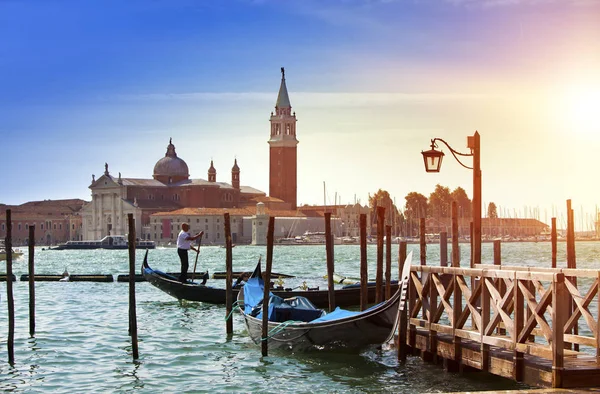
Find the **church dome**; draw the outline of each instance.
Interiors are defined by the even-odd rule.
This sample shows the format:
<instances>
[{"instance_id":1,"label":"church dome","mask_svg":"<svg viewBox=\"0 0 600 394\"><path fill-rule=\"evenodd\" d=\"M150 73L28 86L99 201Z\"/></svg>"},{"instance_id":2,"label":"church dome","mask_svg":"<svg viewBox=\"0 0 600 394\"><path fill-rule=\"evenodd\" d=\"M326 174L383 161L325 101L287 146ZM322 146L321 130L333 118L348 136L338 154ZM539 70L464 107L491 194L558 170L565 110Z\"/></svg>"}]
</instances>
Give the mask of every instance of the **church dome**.
<instances>
[{"instance_id":1,"label":"church dome","mask_svg":"<svg viewBox=\"0 0 600 394\"><path fill-rule=\"evenodd\" d=\"M170 177L172 182L183 180L189 178L189 170L185 161L178 157L175 151L175 147L170 140L165 157L161 158L155 165L153 175L155 179L163 181L161 178L168 180Z\"/></svg>"}]
</instances>

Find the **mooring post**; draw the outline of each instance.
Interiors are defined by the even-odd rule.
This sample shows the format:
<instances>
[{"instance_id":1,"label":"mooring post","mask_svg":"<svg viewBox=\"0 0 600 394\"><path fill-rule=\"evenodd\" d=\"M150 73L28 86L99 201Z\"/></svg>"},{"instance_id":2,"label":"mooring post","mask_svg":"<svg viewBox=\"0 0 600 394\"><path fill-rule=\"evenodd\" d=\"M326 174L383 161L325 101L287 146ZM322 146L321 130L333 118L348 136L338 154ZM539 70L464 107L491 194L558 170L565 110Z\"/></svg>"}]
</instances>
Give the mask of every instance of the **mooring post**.
<instances>
[{"instance_id":1,"label":"mooring post","mask_svg":"<svg viewBox=\"0 0 600 394\"><path fill-rule=\"evenodd\" d=\"M224 215L224 225L226 249L226 331L227 335L233 335L233 317L231 316L233 307L233 290L232 257L232 245L230 221L230 215L227 211Z\"/></svg>"},{"instance_id":2,"label":"mooring post","mask_svg":"<svg viewBox=\"0 0 600 394\"><path fill-rule=\"evenodd\" d=\"M35 226L30 224L29 229L28 254L28 275L29 297L29 318L30 336L33 337L35 333L35 284L34 261L35 231Z\"/></svg>"},{"instance_id":3,"label":"mooring post","mask_svg":"<svg viewBox=\"0 0 600 394\"><path fill-rule=\"evenodd\" d=\"M14 365L14 332L15 326L14 303L13 293L12 272L12 224L11 209L6 209L6 227L7 229L5 242L6 254L6 273L7 295L8 319L8 335L7 340L8 360L10 365Z\"/></svg>"},{"instance_id":4,"label":"mooring post","mask_svg":"<svg viewBox=\"0 0 600 394\"><path fill-rule=\"evenodd\" d=\"M553 307L551 311L551 316L553 324L552 337L552 388L561 388L563 385L564 361L564 326L568 316L569 316L572 308L568 304L569 298L566 297L568 292L565 283L565 277L563 273L556 273L554 279L552 297L552 303Z\"/></svg>"},{"instance_id":5,"label":"mooring post","mask_svg":"<svg viewBox=\"0 0 600 394\"><path fill-rule=\"evenodd\" d=\"M552 218L551 219L551 227L552 225L551 234L552 256L552 268L557 268L557 229L556 218L554 217Z\"/></svg>"},{"instance_id":6,"label":"mooring post","mask_svg":"<svg viewBox=\"0 0 600 394\"><path fill-rule=\"evenodd\" d=\"M420 229L419 233L420 239L420 264L422 265L426 265L426 222L425 218L420 218Z\"/></svg>"},{"instance_id":7,"label":"mooring post","mask_svg":"<svg viewBox=\"0 0 600 394\"><path fill-rule=\"evenodd\" d=\"M360 283L361 287L360 298L360 310L362 311L366 309L369 301L368 298L368 276L367 253L367 245L366 241L367 237L366 231L367 233L367 218L366 214L360 214Z\"/></svg>"},{"instance_id":8,"label":"mooring post","mask_svg":"<svg viewBox=\"0 0 600 394\"><path fill-rule=\"evenodd\" d=\"M403 294L404 301L404 305L399 314L398 335L397 350L398 348L397 358L399 362L403 364L406 363L407 355L407 318L408 302L407 298L408 292L407 288ZM398 286L402 286L402 273L407 253L407 243L404 241L399 241L398 264L399 271L398 277L399 279ZM409 275L409 279L406 285L410 287L410 272Z\"/></svg>"},{"instance_id":9,"label":"mooring post","mask_svg":"<svg viewBox=\"0 0 600 394\"><path fill-rule=\"evenodd\" d=\"M333 238L331 228L331 212L327 212L324 214L325 222L326 252L326 257L328 285L328 292L329 312L332 312L335 308L335 303L334 282L333 278L334 272L334 257Z\"/></svg>"},{"instance_id":10,"label":"mooring post","mask_svg":"<svg viewBox=\"0 0 600 394\"><path fill-rule=\"evenodd\" d=\"M440 248L440 266L444 267L448 266L448 237L447 232L443 231L444 232L440 232L439 246Z\"/></svg>"},{"instance_id":11,"label":"mooring post","mask_svg":"<svg viewBox=\"0 0 600 394\"><path fill-rule=\"evenodd\" d=\"M457 202L453 200L452 205L452 234L451 232L452 240L452 267L460 267L460 260L459 237L458 214Z\"/></svg>"},{"instance_id":12,"label":"mooring post","mask_svg":"<svg viewBox=\"0 0 600 394\"><path fill-rule=\"evenodd\" d=\"M385 299L388 300L391 296L391 226L386 224L386 254L385 277Z\"/></svg>"},{"instance_id":13,"label":"mooring post","mask_svg":"<svg viewBox=\"0 0 600 394\"><path fill-rule=\"evenodd\" d=\"M262 309L262 356L265 357L268 355L268 314L269 300L270 284L272 265L273 248L274 240L274 222L275 218L271 216L269 219L267 237L267 245L266 270L264 280L263 311Z\"/></svg>"},{"instance_id":14,"label":"mooring post","mask_svg":"<svg viewBox=\"0 0 600 394\"><path fill-rule=\"evenodd\" d=\"M128 216L128 232L129 230L128 239L129 261L129 331L132 341L132 347L133 359L136 360L139 358L138 347L137 322L136 311L135 284L136 260L135 262L136 238L135 222L131 212Z\"/></svg>"},{"instance_id":15,"label":"mooring post","mask_svg":"<svg viewBox=\"0 0 600 394\"><path fill-rule=\"evenodd\" d=\"M494 240L493 245L493 251L494 265L501 266L501 240ZM506 290L506 285L503 278L499 278L495 280L495 285L501 297L504 297ZM506 335L506 329L504 328L498 327L497 332L501 335Z\"/></svg>"},{"instance_id":16,"label":"mooring post","mask_svg":"<svg viewBox=\"0 0 600 394\"><path fill-rule=\"evenodd\" d=\"M514 321L514 325L513 329L515 333L519 333L523 330L525 319L524 308L525 308L523 291L519 288L519 280L517 276L517 272L515 272L513 276ZM518 335L515 335L513 339L513 378L515 381L522 382L524 378L525 369L524 358L524 352L517 350L518 340Z\"/></svg>"},{"instance_id":17,"label":"mooring post","mask_svg":"<svg viewBox=\"0 0 600 394\"><path fill-rule=\"evenodd\" d=\"M376 280L376 293L375 302L379 303L383 301L383 274L384 240L384 232L385 212L385 208L381 206L377 206L377 245Z\"/></svg>"},{"instance_id":18,"label":"mooring post","mask_svg":"<svg viewBox=\"0 0 600 394\"><path fill-rule=\"evenodd\" d=\"M574 211L573 211L570 198L567 201L567 268L576 269L575 241L574 218ZM569 311L574 311L577 307L569 291L568 299L569 297ZM577 277L568 277L565 279L572 282L575 287L577 287ZM574 335L578 335L578 322L572 327L572 332ZM569 349L572 347L575 352L579 350L579 344L568 344Z\"/></svg>"}]
</instances>

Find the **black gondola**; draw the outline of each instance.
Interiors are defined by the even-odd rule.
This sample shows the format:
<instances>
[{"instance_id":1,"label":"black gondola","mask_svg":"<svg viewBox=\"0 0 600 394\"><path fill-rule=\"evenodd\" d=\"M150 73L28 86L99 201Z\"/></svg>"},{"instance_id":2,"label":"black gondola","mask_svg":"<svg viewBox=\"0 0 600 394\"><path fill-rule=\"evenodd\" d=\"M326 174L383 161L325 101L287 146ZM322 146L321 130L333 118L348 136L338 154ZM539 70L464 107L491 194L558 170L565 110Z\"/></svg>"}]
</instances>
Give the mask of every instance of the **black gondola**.
<instances>
[{"instance_id":1,"label":"black gondola","mask_svg":"<svg viewBox=\"0 0 600 394\"><path fill-rule=\"evenodd\" d=\"M197 301L214 304L225 304L226 300L226 292L225 288L219 288L200 284L189 280L185 283L180 282L177 277L151 268L148 264L148 251L146 251L142 267L141 272L146 281L168 294L178 299L193 301ZM329 305L328 290L292 290L288 291L274 289L272 293L283 298L289 298L298 296L305 297L311 301L314 305L320 308L324 308ZM360 304L360 286L354 286L347 288L335 289L335 302L337 306L345 307L356 306ZM375 303L376 289L374 283L368 287L368 303ZM397 283L391 283L392 292L395 292L398 287ZM237 298L240 289L233 289L233 297Z\"/></svg>"}]
</instances>

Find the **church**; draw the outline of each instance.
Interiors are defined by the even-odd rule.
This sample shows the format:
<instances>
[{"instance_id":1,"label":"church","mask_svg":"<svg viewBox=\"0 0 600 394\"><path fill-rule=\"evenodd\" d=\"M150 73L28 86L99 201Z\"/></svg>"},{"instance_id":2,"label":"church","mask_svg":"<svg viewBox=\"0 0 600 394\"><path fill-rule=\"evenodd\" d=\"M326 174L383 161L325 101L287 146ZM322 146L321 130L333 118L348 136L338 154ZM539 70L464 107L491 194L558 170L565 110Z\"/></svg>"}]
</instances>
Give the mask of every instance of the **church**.
<instances>
[{"instance_id":1,"label":"church","mask_svg":"<svg viewBox=\"0 0 600 394\"><path fill-rule=\"evenodd\" d=\"M191 179L186 162L177 155L173 139L169 140L165 155L156 162L151 179L126 178L110 172L107 163L104 168L104 173L97 179L92 174L91 190L92 200L81 209L82 227L81 237L85 240L100 239L108 235L123 235L128 233L127 215L131 213L135 217L136 235L140 238L166 242L179 232L179 223L185 221L190 222L192 231L204 230L207 241L221 244L224 239L223 229L220 223L225 211L236 215L234 227L232 231L234 239L250 240L249 227L244 230L242 217L252 217L258 208L261 214L277 212L278 216L297 216L297 158L296 117L292 110L285 80L285 70L281 67L281 81L274 112L270 116L269 162L269 197L265 192L241 184L241 169L234 158L228 182L217 180L217 172L211 159L206 179Z\"/></svg>"}]
</instances>

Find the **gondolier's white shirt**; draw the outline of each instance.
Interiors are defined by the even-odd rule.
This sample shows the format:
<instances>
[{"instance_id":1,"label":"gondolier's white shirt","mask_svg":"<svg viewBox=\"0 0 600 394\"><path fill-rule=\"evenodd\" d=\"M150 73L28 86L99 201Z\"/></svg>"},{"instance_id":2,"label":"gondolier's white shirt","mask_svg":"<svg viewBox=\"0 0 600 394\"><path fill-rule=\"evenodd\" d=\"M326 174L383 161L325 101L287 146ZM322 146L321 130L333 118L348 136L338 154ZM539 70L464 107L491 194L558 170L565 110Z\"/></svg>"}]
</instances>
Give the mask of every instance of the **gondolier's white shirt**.
<instances>
[{"instance_id":1,"label":"gondolier's white shirt","mask_svg":"<svg viewBox=\"0 0 600 394\"><path fill-rule=\"evenodd\" d=\"M189 250L193 241L191 240L187 240L187 238L191 236L190 235L189 233L182 230L181 230L179 234L178 233L177 243L177 247L178 249L182 249Z\"/></svg>"}]
</instances>

